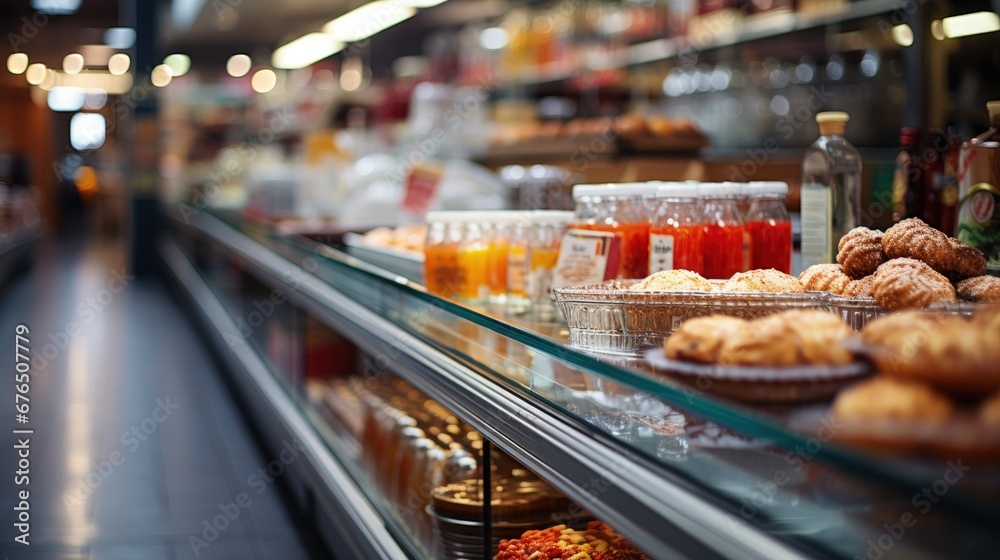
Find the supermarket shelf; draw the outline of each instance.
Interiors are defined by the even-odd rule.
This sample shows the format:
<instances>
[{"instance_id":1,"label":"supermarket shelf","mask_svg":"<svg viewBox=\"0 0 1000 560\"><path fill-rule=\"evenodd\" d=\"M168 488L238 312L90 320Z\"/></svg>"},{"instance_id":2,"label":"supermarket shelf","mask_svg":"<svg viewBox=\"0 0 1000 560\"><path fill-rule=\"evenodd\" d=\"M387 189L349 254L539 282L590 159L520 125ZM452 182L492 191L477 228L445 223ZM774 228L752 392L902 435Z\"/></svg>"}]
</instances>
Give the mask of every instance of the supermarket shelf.
<instances>
[{"instance_id":1,"label":"supermarket shelf","mask_svg":"<svg viewBox=\"0 0 1000 560\"><path fill-rule=\"evenodd\" d=\"M279 441L298 441L303 450L306 467L301 470L313 492L317 509L327 514L337 530L337 535L324 534L330 549L348 553L351 558L393 560L410 558L387 530L383 521L334 455L330 453L299 407L277 381L262 358L247 344L228 344L225 337L239 330L227 311L178 246L168 238L160 244L160 254L171 274L189 300L209 335L214 346L231 371L237 373L236 379L243 396L257 414L258 428L267 434L269 442L280 448Z\"/></svg>"},{"instance_id":2,"label":"supermarket shelf","mask_svg":"<svg viewBox=\"0 0 1000 560\"><path fill-rule=\"evenodd\" d=\"M526 399L497 384L479 372L421 340L262 245L236 231L214 217L202 214L192 219L190 226L241 259L249 273L268 287L281 287L292 268L299 282L288 294L289 301L387 362L389 368L466 421L494 443L602 519L615 526L655 558L803 558L799 552L768 534L754 530L732 531L730 515L707 498L683 486L660 467L533 399ZM592 480L610 481L608 488L598 496L588 486ZM302 429L317 437L311 428L298 424L290 427L297 436ZM302 419L299 410L283 410L282 415ZM287 401L288 396L268 393L267 397ZM259 385L266 372L252 375ZM281 391L273 380L269 381L275 391Z\"/></svg>"},{"instance_id":3,"label":"supermarket shelf","mask_svg":"<svg viewBox=\"0 0 1000 560\"><path fill-rule=\"evenodd\" d=\"M556 84L574 78L584 71L595 71L624 68L646 64L669 61L688 54L704 52L751 42L770 39L821 27L888 13L900 7L899 0L860 0L846 5L838 12L821 15L814 15L798 13L781 13L771 16L746 18L742 23L705 38L687 37L662 38L634 44L623 48L596 66L583 69L547 71L502 83L504 88L533 87Z\"/></svg>"}]
</instances>

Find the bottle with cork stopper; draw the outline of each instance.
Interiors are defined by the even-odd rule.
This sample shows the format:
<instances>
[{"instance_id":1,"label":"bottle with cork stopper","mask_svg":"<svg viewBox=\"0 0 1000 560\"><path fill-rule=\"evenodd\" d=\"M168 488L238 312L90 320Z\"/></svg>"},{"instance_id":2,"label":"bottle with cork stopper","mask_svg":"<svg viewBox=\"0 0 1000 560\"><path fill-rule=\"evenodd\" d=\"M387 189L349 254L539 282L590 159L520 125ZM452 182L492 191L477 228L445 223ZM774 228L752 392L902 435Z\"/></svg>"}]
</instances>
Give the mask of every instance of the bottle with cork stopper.
<instances>
[{"instance_id":1,"label":"bottle with cork stopper","mask_svg":"<svg viewBox=\"0 0 1000 560\"><path fill-rule=\"evenodd\" d=\"M846 112L823 112L816 115L820 136L807 151L802 164L801 199L802 243L803 267L833 262L839 241L847 232L859 225L861 201L861 159L859 153L845 138L846 123L850 120Z\"/></svg>"}]
</instances>

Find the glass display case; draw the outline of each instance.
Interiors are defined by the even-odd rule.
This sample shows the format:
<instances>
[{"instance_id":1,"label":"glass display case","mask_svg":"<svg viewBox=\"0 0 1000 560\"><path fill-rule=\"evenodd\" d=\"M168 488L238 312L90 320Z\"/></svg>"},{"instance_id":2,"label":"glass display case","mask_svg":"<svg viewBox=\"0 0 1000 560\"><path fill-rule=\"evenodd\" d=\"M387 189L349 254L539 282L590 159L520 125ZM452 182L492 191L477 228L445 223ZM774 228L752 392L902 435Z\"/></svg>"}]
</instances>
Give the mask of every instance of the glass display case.
<instances>
[{"instance_id":1,"label":"glass display case","mask_svg":"<svg viewBox=\"0 0 1000 560\"><path fill-rule=\"evenodd\" d=\"M430 294L414 279L369 264L345 253L337 238L278 234L272 226L244 220L239 214L177 206L168 211L170 235L159 245L163 260L206 335L230 367L239 390L267 443L277 449L294 439L308 460L295 463L294 492L300 506L329 532L330 549L360 558L493 557L497 536L516 529L579 524L592 517L607 523L652 558L982 558L999 549L1000 469L959 456L939 459L895 459L858 452L834 442L838 424L828 419L823 405L796 408L739 404L657 374L641 359L591 355L567 346L568 330L557 318L476 308ZM442 504L443 486L477 480L464 507L481 508L477 520L461 525L477 553L445 548L447 526L455 512ZM548 516L495 519L514 480L550 497Z\"/></svg>"}]
</instances>

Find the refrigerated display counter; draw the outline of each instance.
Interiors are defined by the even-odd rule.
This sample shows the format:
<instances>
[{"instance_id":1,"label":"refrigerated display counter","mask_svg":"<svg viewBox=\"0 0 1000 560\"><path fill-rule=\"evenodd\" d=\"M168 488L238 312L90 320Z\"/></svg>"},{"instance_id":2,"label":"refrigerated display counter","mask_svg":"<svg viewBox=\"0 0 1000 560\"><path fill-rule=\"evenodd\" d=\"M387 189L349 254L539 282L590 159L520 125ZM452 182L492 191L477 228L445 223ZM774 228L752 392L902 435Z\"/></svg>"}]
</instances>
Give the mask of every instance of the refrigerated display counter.
<instances>
[{"instance_id":1,"label":"refrigerated display counter","mask_svg":"<svg viewBox=\"0 0 1000 560\"><path fill-rule=\"evenodd\" d=\"M247 220L234 211L196 209L180 204L167 208L169 232L158 247L165 266L208 341L219 352L262 438L276 453L294 439L304 451L285 476L299 507L318 525L338 558L423 558L441 554L378 487L365 443L350 436L351 414L333 413L317 387L342 374L365 379L387 372L433 400L482 436L483 460L488 467L491 447L503 452L598 519L609 524L652 558L983 558L1000 549L1000 470L958 457L943 459L895 459L863 453L834 443L837 422L802 423L797 420L816 411L794 407L755 407L731 402L656 375L639 359L592 355L567 346L568 331L558 318L481 309L432 295L414 280L345 254L337 240L281 234L268 224Z\"/></svg>"}]
</instances>

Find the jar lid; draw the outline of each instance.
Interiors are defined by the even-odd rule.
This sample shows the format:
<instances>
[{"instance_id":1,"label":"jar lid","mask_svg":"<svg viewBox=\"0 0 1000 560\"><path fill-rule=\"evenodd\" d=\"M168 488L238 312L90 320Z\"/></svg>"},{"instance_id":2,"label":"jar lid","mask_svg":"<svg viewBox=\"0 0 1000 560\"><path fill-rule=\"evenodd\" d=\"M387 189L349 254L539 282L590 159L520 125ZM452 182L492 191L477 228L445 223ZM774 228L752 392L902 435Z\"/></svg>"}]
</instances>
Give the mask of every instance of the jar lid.
<instances>
[{"instance_id":1,"label":"jar lid","mask_svg":"<svg viewBox=\"0 0 1000 560\"><path fill-rule=\"evenodd\" d=\"M774 195L787 196L789 188L787 183L782 181L755 181L746 183L747 191L750 196L769 195Z\"/></svg>"},{"instance_id":2,"label":"jar lid","mask_svg":"<svg viewBox=\"0 0 1000 560\"><path fill-rule=\"evenodd\" d=\"M539 210L531 212L531 221L537 224L544 224L548 225L555 224L567 223L571 221L575 218L575 213L571 211Z\"/></svg>"},{"instance_id":3,"label":"jar lid","mask_svg":"<svg viewBox=\"0 0 1000 560\"><path fill-rule=\"evenodd\" d=\"M431 211L426 214L425 218L428 224L433 223L480 223L488 221L488 215L495 213L491 211Z\"/></svg>"},{"instance_id":4,"label":"jar lid","mask_svg":"<svg viewBox=\"0 0 1000 560\"><path fill-rule=\"evenodd\" d=\"M705 198L724 197L737 197L740 193L740 183L730 182L702 182L698 187L699 197Z\"/></svg>"},{"instance_id":5,"label":"jar lid","mask_svg":"<svg viewBox=\"0 0 1000 560\"><path fill-rule=\"evenodd\" d=\"M573 189L573 197L575 201L587 197L601 196L614 197L655 196L656 186L648 183L616 183L594 184L576 185Z\"/></svg>"},{"instance_id":6,"label":"jar lid","mask_svg":"<svg viewBox=\"0 0 1000 560\"><path fill-rule=\"evenodd\" d=\"M658 181L649 183L655 185L656 189L656 196L660 198L694 198L698 197L698 182L693 181L675 182Z\"/></svg>"}]
</instances>

